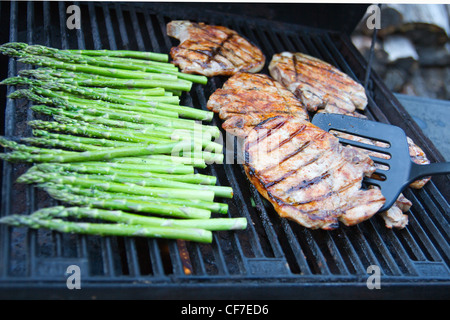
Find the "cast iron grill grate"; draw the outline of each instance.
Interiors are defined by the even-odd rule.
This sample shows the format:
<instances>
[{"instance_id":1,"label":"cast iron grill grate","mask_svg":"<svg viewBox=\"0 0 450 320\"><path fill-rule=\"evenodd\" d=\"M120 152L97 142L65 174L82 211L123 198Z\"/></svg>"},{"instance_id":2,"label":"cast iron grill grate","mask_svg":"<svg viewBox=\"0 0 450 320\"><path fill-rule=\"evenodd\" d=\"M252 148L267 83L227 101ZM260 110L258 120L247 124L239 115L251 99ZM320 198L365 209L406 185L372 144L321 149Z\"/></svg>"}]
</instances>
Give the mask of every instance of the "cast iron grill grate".
<instances>
[{"instance_id":1,"label":"cast iron grill grate","mask_svg":"<svg viewBox=\"0 0 450 320\"><path fill-rule=\"evenodd\" d=\"M409 213L409 225L404 230L388 230L379 216L351 228L343 227L333 231L309 230L279 217L248 181L241 165L229 162L224 165L210 165L204 172L218 176L218 184L232 186L236 194L229 202L229 216L245 216L249 222L248 230L236 232L216 232L211 245L153 239L81 236L40 230L0 226L0 296L31 296L48 291L49 297L74 295L114 297L194 297L212 298L217 297L277 297L288 298L311 297L327 298L340 291L341 297L358 295L372 297L378 292L366 288L367 268L372 265L380 267L384 297L395 297L399 292L416 298L424 294L419 291L401 291L419 286L437 295L447 296L450 282L449 217L449 177L436 177L421 190L407 190L404 195L414 203ZM305 52L331 63L359 81L363 81L367 65L345 36L337 33L239 16L181 9L169 4L97 3L73 3L81 7L82 22L80 30L68 30L66 26L66 9L72 2L2 2L0 6L2 27L1 42L18 41L61 48L126 49L166 52L178 42L165 36L165 24L174 19L186 19L227 26L237 31L258 45L269 59L273 54L284 50ZM401 106L385 88L377 76L372 74L368 88L369 98L368 116L374 120L400 125L425 151L432 161L443 161L442 156L424 136ZM28 214L39 208L56 204L43 191L13 182L29 167L22 164L2 163L1 216L15 213ZM33 118L27 101L5 99L14 87L3 88L1 94L4 113L2 134L11 137L31 135L26 123ZM205 86L194 85L192 91L184 96L183 104L205 109L208 98L227 79L215 76ZM82 271L82 290L75 292L66 288L66 270L69 265L78 265ZM0 64L2 79L14 75L27 66L2 56ZM215 116L213 123L220 127L221 121ZM227 160L237 160L232 156L226 155Z\"/></svg>"}]
</instances>

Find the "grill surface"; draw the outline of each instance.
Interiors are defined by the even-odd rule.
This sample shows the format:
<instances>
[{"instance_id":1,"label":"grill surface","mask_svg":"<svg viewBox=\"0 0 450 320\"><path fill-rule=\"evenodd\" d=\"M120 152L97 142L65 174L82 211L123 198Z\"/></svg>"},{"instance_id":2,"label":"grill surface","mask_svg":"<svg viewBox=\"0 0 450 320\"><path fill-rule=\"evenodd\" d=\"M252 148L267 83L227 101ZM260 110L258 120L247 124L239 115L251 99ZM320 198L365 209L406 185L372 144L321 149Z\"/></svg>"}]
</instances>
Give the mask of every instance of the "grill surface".
<instances>
[{"instance_id":1,"label":"grill surface","mask_svg":"<svg viewBox=\"0 0 450 320\"><path fill-rule=\"evenodd\" d=\"M210 165L204 172L218 176L218 184L232 186L236 195L229 202L229 216L245 216L249 222L247 230L235 232L216 232L212 245L151 239L84 236L0 226L0 297L14 298L40 297L127 298L272 298L276 299L321 298L448 298L450 289L449 208L448 201L450 180L448 176L436 177L421 190L407 190L404 195L414 203L408 215L410 223L404 230L388 230L378 216L354 227L341 227L335 231L310 230L280 218L248 181L240 164ZM74 3L81 7L81 30L67 30L66 25L66 8L73 3L61 2L2 2L0 8L2 42L19 41L61 48L126 49L167 52L178 42L167 37L164 32L166 23L174 19L186 19L227 26L237 31L259 46L269 60L273 54L285 50L305 52L331 63L359 81L365 78L366 63L345 35L293 25L207 11L179 9L168 4ZM368 85L369 105L367 113L370 118L399 125L425 150L431 161L443 161L442 157L376 75L372 74ZM13 182L29 167L27 165L2 163L1 216L15 213L28 214L39 208L56 204L43 191ZM2 134L9 136L26 136L31 134L25 123L33 118L27 101L5 99L14 87L2 87L0 94L4 111ZM226 79L215 76L206 86L194 85L192 91L184 96L183 104L205 109L208 98ZM81 290L68 290L66 284L68 265L78 265L81 270ZM26 66L1 56L0 69L2 79L14 75ZM366 284L369 275L367 267L377 265L381 272L381 289L368 290ZM217 116L213 123L220 127L221 123Z\"/></svg>"}]
</instances>

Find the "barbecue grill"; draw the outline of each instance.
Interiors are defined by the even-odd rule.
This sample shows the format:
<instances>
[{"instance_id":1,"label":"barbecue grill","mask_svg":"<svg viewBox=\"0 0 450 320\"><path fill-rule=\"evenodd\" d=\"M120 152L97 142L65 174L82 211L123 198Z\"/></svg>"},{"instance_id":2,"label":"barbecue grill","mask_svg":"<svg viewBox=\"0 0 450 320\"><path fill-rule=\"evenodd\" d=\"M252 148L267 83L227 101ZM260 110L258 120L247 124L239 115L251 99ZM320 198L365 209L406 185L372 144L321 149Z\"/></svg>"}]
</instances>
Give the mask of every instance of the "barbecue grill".
<instances>
[{"instance_id":1,"label":"barbecue grill","mask_svg":"<svg viewBox=\"0 0 450 320\"><path fill-rule=\"evenodd\" d=\"M65 234L44 230L0 226L0 298L36 298L203 299L296 299L395 298L432 299L450 297L450 237L449 176L434 177L422 190L405 190L404 195L414 203L408 214L410 224L403 230L387 229L378 215L356 226L329 231L307 229L280 217L247 180L241 164L228 163L221 165L209 165L204 172L218 177L218 184L234 188L234 198L228 200L230 217L246 217L249 221L247 230L214 232L213 244L200 244L182 241L138 238L105 237ZM330 63L360 82L364 82L368 64L352 44L347 33L328 24L325 29L302 25L301 21L280 21L276 14L270 19L244 13L252 5L238 6L225 5L232 10L215 11L213 5L206 6L169 3L12 2L2 1L0 5L1 29L1 42L18 41L66 49L128 49L168 53L179 42L165 35L165 23L175 19L186 19L225 26L235 30L260 47L269 61L273 54L287 50L307 53ZM367 83L368 105L367 114L370 119L400 126L426 153L433 163L445 160L375 73L371 72ZM30 186L19 185L14 182L29 166L4 162L2 166L1 216L17 213L28 214L40 208L57 204L46 193ZM0 97L4 108L1 134L10 137L28 136L32 133L25 123L33 118L27 101L6 99L6 95L13 91L14 87L2 87ZM194 84L191 92L183 94L183 104L205 109L209 96L226 81L225 77L213 77L206 85ZM16 75L18 71L29 67L6 57L0 57L1 79ZM68 30L66 9L73 3L81 8L81 29ZM81 271L81 290L67 288L67 267L77 265ZM369 289L366 282L372 274L370 266L375 266L380 272L380 289ZM264 5L254 5L253 13L263 12ZM216 114L212 124L222 126ZM298 11L304 12L299 4Z\"/></svg>"}]
</instances>

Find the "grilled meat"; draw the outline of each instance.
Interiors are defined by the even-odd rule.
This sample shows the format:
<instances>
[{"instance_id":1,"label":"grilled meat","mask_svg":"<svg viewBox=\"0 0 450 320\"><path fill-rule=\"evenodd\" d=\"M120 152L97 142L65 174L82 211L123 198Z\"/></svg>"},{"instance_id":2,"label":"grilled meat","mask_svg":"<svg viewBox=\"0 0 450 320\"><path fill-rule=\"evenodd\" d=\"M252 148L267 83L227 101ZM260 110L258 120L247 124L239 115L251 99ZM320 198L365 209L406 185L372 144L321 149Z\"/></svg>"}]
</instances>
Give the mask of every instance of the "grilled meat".
<instances>
[{"instance_id":1,"label":"grilled meat","mask_svg":"<svg viewBox=\"0 0 450 320\"><path fill-rule=\"evenodd\" d=\"M265 120L250 131L244 142L245 171L249 179L266 199L271 202L279 215L293 220L306 227L314 229L320 228L329 230L338 227L338 222L342 221L346 225L355 225L373 216L382 206L385 200L379 189L361 190L363 176L371 176L375 169L372 160L364 153L352 147L345 147L341 145L336 137L324 131L307 121L291 117L276 116Z\"/></svg>"},{"instance_id":2,"label":"grilled meat","mask_svg":"<svg viewBox=\"0 0 450 320\"><path fill-rule=\"evenodd\" d=\"M239 72L227 80L221 89L216 90L210 97L207 103L207 108L219 114L219 116L224 122L222 126L226 131L239 137L244 138L252 128L261 122L269 118L279 115L295 117L299 119L308 120L308 114L304 106L296 99L294 95L283 86L268 76L263 74L254 74L243 72Z\"/></svg>"},{"instance_id":3,"label":"grilled meat","mask_svg":"<svg viewBox=\"0 0 450 320\"><path fill-rule=\"evenodd\" d=\"M239 71L258 72L262 69L265 63L265 57L259 48L252 44L241 36L236 32L223 26L214 26L203 23L196 23L183 20L178 21L173 21L167 24L167 34L177 39L181 42L177 47L173 47L170 52L174 64L180 67L183 72L201 74L207 76L211 76L224 75L229 76L234 74Z\"/></svg>"},{"instance_id":4,"label":"grilled meat","mask_svg":"<svg viewBox=\"0 0 450 320\"><path fill-rule=\"evenodd\" d=\"M363 109L367 102L363 89L358 92L360 85L333 67L317 59L303 55L291 54L291 65L308 65L310 74L294 69L295 79L289 91L277 81L266 75L240 72L232 77L210 97L207 107L217 113L224 122L222 127L227 131L244 139L245 170L249 179L263 196L271 202L280 216L289 218L309 228L332 229L338 227L338 220L347 225L354 225L371 217L380 209L384 202L384 198L378 188L361 189L361 183L364 175L371 176L377 166L369 157L370 153L365 150L342 146L333 134L327 133L309 123L307 111L338 113L367 118L355 109ZM412 203L401 194L394 205L388 210L380 214L388 228L404 228L408 222L408 216L402 213L409 210ZM417 163L425 163L429 162L422 150L408 137L411 159ZM287 54L278 59L275 55L270 68L273 75L287 74L282 67ZM314 87L306 82L308 78L317 90L312 97L319 98L318 91L322 93L320 103L313 104L304 93L306 86L309 90ZM429 180L425 178L410 185L419 188ZM309 106L308 110L293 94L303 93L302 100ZM378 142L360 138L365 143L378 145ZM328 74L327 88L322 82L327 79L319 74ZM355 139L341 133L342 138ZM376 154L377 157L384 158L385 154ZM342 94L336 97L339 89ZM283 83L283 77L277 77Z\"/></svg>"},{"instance_id":5,"label":"grilled meat","mask_svg":"<svg viewBox=\"0 0 450 320\"><path fill-rule=\"evenodd\" d=\"M403 213L408 211L412 205L411 201L406 198L403 194L400 194L398 198L392 207L385 211L380 213L380 215L384 220L387 228L396 228L401 229L405 227L408 223L409 219L407 215L403 214Z\"/></svg>"},{"instance_id":6,"label":"grilled meat","mask_svg":"<svg viewBox=\"0 0 450 320\"><path fill-rule=\"evenodd\" d=\"M284 85L312 112L323 109L327 112L345 114L353 113L357 109L363 110L367 104L367 99L364 88L350 77L333 66L323 61L308 55L301 53L282 52L274 55L269 65L269 71L271 76Z\"/></svg>"},{"instance_id":7,"label":"grilled meat","mask_svg":"<svg viewBox=\"0 0 450 320\"><path fill-rule=\"evenodd\" d=\"M422 165L425 164L429 164L430 162L425 153L419 146L417 146L411 138L407 137L409 152L411 159L414 163ZM420 179L413 182L409 185L411 188L418 189L422 188L431 178L432 177L425 177Z\"/></svg>"}]
</instances>

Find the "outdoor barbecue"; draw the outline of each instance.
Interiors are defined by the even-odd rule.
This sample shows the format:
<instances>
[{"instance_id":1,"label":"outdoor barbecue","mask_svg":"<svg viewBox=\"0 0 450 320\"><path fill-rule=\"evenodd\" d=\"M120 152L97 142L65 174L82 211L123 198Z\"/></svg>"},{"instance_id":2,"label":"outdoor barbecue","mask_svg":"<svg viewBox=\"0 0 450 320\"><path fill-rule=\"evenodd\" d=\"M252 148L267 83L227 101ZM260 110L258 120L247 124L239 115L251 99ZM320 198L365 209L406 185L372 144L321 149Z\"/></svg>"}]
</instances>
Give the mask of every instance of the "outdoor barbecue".
<instances>
[{"instance_id":1,"label":"outdoor barbecue","mask_svg":"<svg viewBox=\"0 0 450 320\"><path fill-rule=\"evenodd\" d=\"M341 146L337 137L310 123L316 113L338 113L401 127L407 136L411 160L419 164L445 162L444 157L425 135L351 41L349 33L366 13L366 5L348 5L348 24L340 28L344 14L331 4L328 22L308 17L307 9L325 13L328 7L298 4L300 20L279 18L292 6L255 4L250 14L251 3L226 5L177 3L2 1L0 5L1 30L0 63L2 172L0 230L0 298L167 299L243 299L448 298L450 286L450 237L449 218L450 176L443 174L418 180L403 191L390 211L379 212L385 199L378 188L364 188L363 179L379 171L369 155L349 146ZM67 279L74 267L81 271L81 290L69 288ZM372 289L366 281L375 267L380 272L381 289ZM71 24L69 5L79 9L80 23ZM266 142L264 153L256 148ZM275 149L282 160L272 156Z\"/></svg>"}]
</instances>

